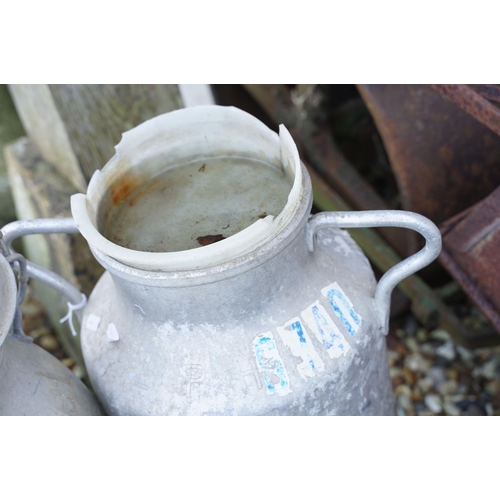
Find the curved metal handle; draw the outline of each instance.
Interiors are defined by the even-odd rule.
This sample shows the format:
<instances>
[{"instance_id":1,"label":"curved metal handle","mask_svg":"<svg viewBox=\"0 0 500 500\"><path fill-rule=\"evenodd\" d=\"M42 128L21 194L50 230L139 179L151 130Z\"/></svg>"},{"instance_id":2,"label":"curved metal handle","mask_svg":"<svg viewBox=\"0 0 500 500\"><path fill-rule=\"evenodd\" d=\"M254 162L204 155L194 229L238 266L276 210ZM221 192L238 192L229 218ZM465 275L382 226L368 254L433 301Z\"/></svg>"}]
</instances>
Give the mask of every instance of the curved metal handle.
<instances>
[{"instance_id":1,"label":"curved metal handle","mask_svg":"<svg viewBox=\"0 0 500 500\"><path fill-rule=\"evenodd\" d=\"M12 246L13 241L20 237L33 234L74 233L79 232L75 222L72 218L62 218L60 219L45 219L23 220L15 221L8 224L1 229L3 240L10 253L14 253ZM53 271L48 270L31 262L26 260L28 276L44 283L53 288L64 296L73 305L78 307L82 302L82 294L76 287ZM81 320L81 310L74 309L79 320Z\"/></svg>"},{"instance_id":2,"label":"curved metal handle","mask_svg":"<svg viewBox=\"0 0 500 500\"><path fill-rule=\"evenodd\" d=\"M315 236L318 230L328 227L345 228L382 227L400 227L414 230L420 233L426 240L425 247L415 254L405 259L386 272L379 281L375 294L375 301L380 317L380 326L385 335L388 331L390 304L390 298L393 290L399 282L426 266L438 257L442 246L440 231L435 224L425 217L412 212L393 210L381 210L379 211L340 212L325 212L314 215L310 218L306 235L306 243L309 250L314 251Z\"/></svg>"}]
</instances>

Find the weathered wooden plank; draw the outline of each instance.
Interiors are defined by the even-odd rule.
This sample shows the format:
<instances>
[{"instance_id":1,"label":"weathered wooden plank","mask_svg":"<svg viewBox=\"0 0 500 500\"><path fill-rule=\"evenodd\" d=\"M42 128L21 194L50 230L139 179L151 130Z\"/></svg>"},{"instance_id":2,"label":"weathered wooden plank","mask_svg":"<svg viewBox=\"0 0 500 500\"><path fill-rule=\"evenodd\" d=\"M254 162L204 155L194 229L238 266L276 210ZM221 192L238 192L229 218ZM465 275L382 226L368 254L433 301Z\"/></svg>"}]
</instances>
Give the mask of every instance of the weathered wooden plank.
<instances>
[{"instance_id":1,"label":"weathered wooden plank","mask_svg":"<svg viewBox=\"0 0 500 500\"><path fill-rule=\"evenodd\" d=\"M176 85L49 85L57 109L64 124L71 144L86 179L89 180L95 170L103 167L115 152L114 146L120 142L122 133L157 115L182 107L182 101Z\"/></svg>"},{"instance_id":2,"label":"weathered wooden plank","mask_svg":"<svg viewBox=\"0 0 500 500\"><path fill-rule=\"evenodd\" d=\"M5 156L17 212L19 219L70 217L70 196L77 191L70 182L62 177L55 167L41 158L39 152L33 142L24 137L7 146L5 150ZM37 235L26 237L24 241L24 253L28 259L63 276L88 296L103 271L102 267L95 261L86 242L80 234L54 235L47 236ZM71 335L67 324L60 325L59 321L67 312L67 302L51 289L40 283L34 282L37 297L44 305L66 351L83 367L83 361L78 338Z\"/></svg>"},{"instance_id":3,"label":"weathered wooden plank","mask_svg":"<svg viewBox=\"0 0 500 500\"><path fill-rule=\"evenodd\" d=\"M18 117L10 96L6 85L0 85L0 227L16 218L14 203L11 194L10 184L7 174L5 160L1 152L6 144L21 136L25 135L22 125Z\"/></svg>"},{"instance_id":4,"label":"weathered wooden plank","mask_svg":"<svg viewBox=\"0 0 500 500\"><path fill-rule=\"evenodd\" d=\"M27 133L39 150L43 158L55 166L65 178L69 180L79 191L85 191L86 183L75 154L73 150L64 124L57 110L48 85L24 85L9 85L9 89L20 118Z\"/></svg>"},{"instance_id":5,"label":"weathered wooden plank","mask_svg":"<svg viewBox=\"0 0 500 500\"><path fill-rule=\"evenodd\" d=\"M177 85L26 85L9 85L17 109L28 134L37 146L43 158L52 163L79 191L85 191L87 182L96 169L102 168L114 153L114 146L119 143L122 133L157 115L182 107L182 102Z\"/></svg>"}]
</instances>

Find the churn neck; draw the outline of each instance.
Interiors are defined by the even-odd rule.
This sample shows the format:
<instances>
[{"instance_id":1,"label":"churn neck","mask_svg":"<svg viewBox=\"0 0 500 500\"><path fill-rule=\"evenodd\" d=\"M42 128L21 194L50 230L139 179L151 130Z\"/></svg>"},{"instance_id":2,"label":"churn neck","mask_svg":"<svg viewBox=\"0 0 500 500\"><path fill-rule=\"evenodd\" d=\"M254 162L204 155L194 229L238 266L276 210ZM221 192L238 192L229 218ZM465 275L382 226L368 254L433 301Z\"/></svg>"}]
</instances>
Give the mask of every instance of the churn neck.
<instances>
[{"instance_id":1,"label":"churn neck","mask_svg":"<svg viewBox=\"0 0 500 500\"><path fill-rule=\"evenodd\" d=\"M71 200L72 213L78 227L96 256L105 266L126 267L139 271L166 273L198 272L220 266L232 266L234 262L251 255L277 238L303 210L303 204L311 205L311 191L304 191L304 174L295 143L284 126L280 126L279 136L254 117L236 108L217 106L201 106L175 111L152 119L124 134L114 156L102 170L94 172L86 195L80 194L74 195ZM162 171L176 169L215 158L246 160L262 163L283 174L290 186L287 198L281 211L274 215L263 214L261 218L238 232L224 239L205 246L178 251L142 251L117 244L106 237L102 225L102 212L119 185L128 196L131 185L136 186L154 178ZM158 217L168 217L168 214L158 214ZM223 181L220 186L222 192L225 188Z\"/></svg>"},{"instance_id":2,"label":"churn neck","mask_svg":"<svg viewBox=\"0 0 500 500\"><path fill-rule=\"evenodd\" d=\"M91 251L102 266L119 279L141 287L192 287L226 280L251 271L258 267L267 268L270 277L274 272L275 262L283 260L283 256L289 253L295 254L294 267L302 266L301 256L305 258L309 253L306 243L305 233L312 206L312 188L310 178L305 166L301 163L302 173L302 182L301 195L297 209L288 224L284 225L275 237L259 246L253 250L231 260L211 266L202 267L193 270L171 271L158 271L138 269L122 263L105 254L94 247L90 246Z\"/></svg>"}]
</instances>

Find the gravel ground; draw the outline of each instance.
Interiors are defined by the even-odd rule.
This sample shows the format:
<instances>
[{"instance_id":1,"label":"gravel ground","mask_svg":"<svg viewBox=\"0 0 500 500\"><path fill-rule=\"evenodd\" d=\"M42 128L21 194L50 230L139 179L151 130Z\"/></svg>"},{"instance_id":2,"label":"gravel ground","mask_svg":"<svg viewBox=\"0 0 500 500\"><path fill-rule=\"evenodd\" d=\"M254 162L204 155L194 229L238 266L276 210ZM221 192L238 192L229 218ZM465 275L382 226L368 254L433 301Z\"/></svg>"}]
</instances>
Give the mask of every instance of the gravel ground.
<instances>
[{"instance_id":1,"label":"gravel ground","mask_svg":"<svg viewBox=\"0 0 500 500\"><path fill-rule=\"evenodd\" d=\"M396 398L396 415L442 415L459 416L482 415L500 415L500 346L470 350L455 343L447 331L440 329L430 331L422 328L418 328L413 316L408 316L404 328L395 327L388 337L389 361L391 375Z\"/></svg>"},{"instance_id":2,"label":"gravel ground","mask_svg":"<svg viewBox=\"0 0 500 500\"><path fill-rule=\"evenodd\" d=\"M396 398L396 413L401 416L410 415L447 415L456 416L479 415L500 415L500 346L470 350L455 344L448 333L442 329L430 330L419 327L413 316L409 315L391 323L391 330L387 338L389 365ZM64 351L51 328L43 308L29 289L22 307L23 313L23 325L26 333L34 338L35 343L52 353L81 378L84 372ZM472 328L484 322L480 314L471 306L464 322Z\"/></svg>"}]
</instances>

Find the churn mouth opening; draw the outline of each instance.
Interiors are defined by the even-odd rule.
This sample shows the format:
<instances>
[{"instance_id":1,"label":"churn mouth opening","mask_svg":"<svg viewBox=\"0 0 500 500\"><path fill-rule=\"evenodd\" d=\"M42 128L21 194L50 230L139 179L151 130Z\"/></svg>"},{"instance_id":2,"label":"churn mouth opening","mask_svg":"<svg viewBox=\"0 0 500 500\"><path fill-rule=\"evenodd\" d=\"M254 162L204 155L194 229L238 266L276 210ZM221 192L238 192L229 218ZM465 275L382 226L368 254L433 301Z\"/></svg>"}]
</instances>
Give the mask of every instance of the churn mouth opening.
<instances>
[{"instance_id":1,"label":"churn mouth opening","mask_svg":"<svg viewBox=\"0 0 500 500\"><path fill-rule=\"evenodd\" d=\"M102 170L94 172L86 195L74 195L71 200L72 212L78 227L91 246L123 264L140 269L156 271L186 271L208 267L230 261L254 250L276 236L292 218L301 202L302 172L297 149L288 131L281 125L279 136L251 115L235 108L218 106L201 106L175 111L152 119L124 134L114 156Z\"/></svg>"}]
</instances>

